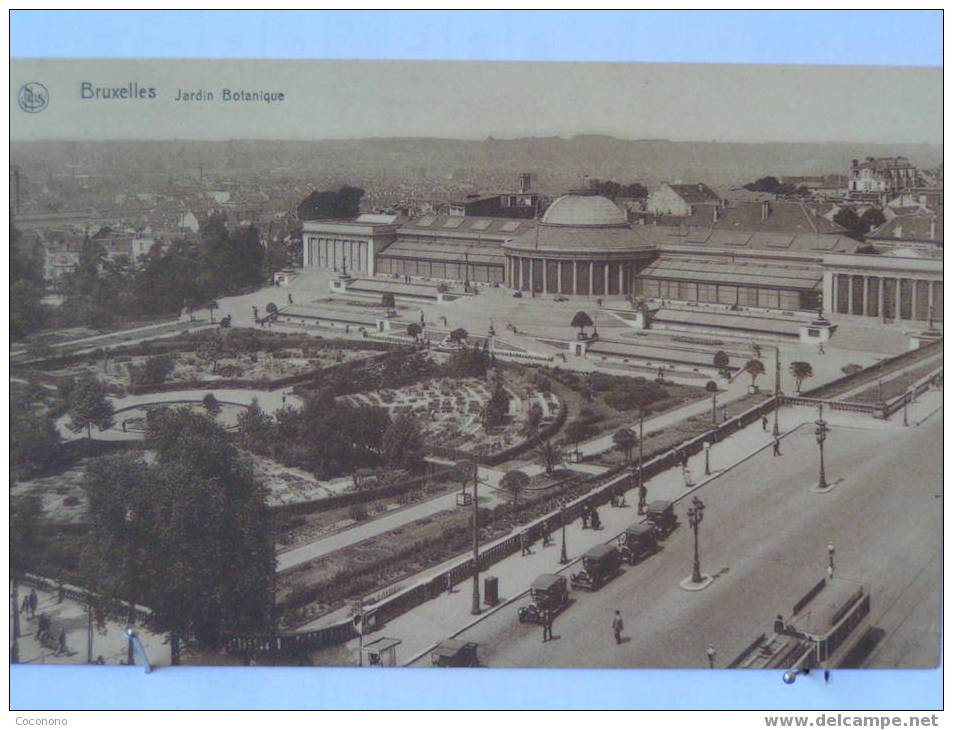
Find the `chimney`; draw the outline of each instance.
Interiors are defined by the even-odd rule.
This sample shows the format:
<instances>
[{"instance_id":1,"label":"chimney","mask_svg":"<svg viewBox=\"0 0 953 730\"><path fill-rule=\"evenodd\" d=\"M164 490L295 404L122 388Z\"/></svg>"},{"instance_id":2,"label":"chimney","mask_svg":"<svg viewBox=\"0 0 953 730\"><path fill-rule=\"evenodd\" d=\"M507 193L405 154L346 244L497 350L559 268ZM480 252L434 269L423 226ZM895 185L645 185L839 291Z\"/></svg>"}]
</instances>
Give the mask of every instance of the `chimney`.
<instances>
[{"instance_id":1,"label":"chimney","mask_svg":"<svg viewBox=\"0 0 953 730\"><path fill-rule=\"evenodd\" d=\"M770 207L768 201L762 201L761 208L761 221L767 220L770 212Z\"/></svg>"}]
</instances>

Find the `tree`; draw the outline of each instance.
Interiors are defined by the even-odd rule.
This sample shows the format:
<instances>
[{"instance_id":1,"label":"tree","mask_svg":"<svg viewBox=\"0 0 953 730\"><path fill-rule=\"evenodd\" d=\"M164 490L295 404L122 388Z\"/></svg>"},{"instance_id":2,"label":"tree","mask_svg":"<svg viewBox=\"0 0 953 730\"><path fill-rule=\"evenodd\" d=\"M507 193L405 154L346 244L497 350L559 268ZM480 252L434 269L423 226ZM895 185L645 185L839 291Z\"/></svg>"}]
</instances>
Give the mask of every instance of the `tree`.
<instances>
[{"instance_id":1,"label":"tree","mask_svg":"<svg viewBox=\"0 0 953 730\"><path fill-rule=\"evenodd\" d=\"M297 207L297 215L299 221L326 219L349 219L357 217L360 211L360 203L365 191L360 188L345 185L337 191L314 191L303 200Z\"/></svg>"},{"instance_id":2,"label":"tree","mask_svg":"<svg viewBox=\"0 0 953 730\"><path fill-rule=\"evenodd\" d=\"M518 470L510 470L501 477L499 484L500 488L511 493L513 497L513 504L517 506L520 492L528 486L530 479L525 472Z\"/></svg>"},{"instance_id":3,"label":"tree","mask_svg":"<svg viewBox=\"0 0 953 730\"><path fill-rule=\"evenodd\" d=\"M868 224L862 220L852 208L842 208L833 216L833 221L845 229L847 235L861 241L868 229Z\"/></svg>"},{"instance_id":4,"label":"tree","mask_svg":"<svg viewBox=\"0 0 953 730\"><path fill-rule=\"evenodd\" d=\"M867 229L865 233L882 225L886 220L886 219L883 213L879 208L871 207L866 210L861 216L861 221L866 225Z\"/></svg>"},{"instance_id":5,"label":"tree","mask_svg":"<svg viewBox=\"0 0 953 730\"><path fill-rule=\"evenodd\" d=\"M536 449L536 454L544 467L547 474L551 474L562 462L562 455L559 449L549 440L545 440L540 442Z\"/></svg>"},{"instance_id":6,"label":"tree","mask_svg":"<svg viewBox=\"0 0 953 730\"><path fill-rule=\"evenodd\" d=\"M505 420L509 411L509 405L510 395L499 381L496 385L492 394L484 409L484 424L487 428L491 428L501 425Z\"/></svg>"},{"instance_id":7,"label":"tree","mask_svg":"<svg viewBox=\"0 0 953 730\"><path fill-rule=\"evenodd\" d=\"M381 302L381 306L390 312L396 309L396 305L395 297L393 293L389 292L385 292L382 296Z\"/></svg>"},{"instance_id":8,"label":"tree","mask_svg":"<svg viewBox=\"0 0 953 730\"><path fill-rule=\"evenodd\" d=\"M587 313L583 311L577 311L571 321L571 326L579 329L578 338L583 340L585 337L585 328L588 327L593 326L593 321Z\"/></svg>"},{"instance_id":9,"label":"tree","mask_svg":"<svg viewBox=\"0 0 953 730\"><path fill-rule=\"evenodd\" d=\"M751 359L744 365L744 370L751 378L751 384L754 388L757 378L765 373L765 368L763 363L757 359Z\"/></svg>"},{"instance_id":10,"label":"tree","mask_svg":"<svg viewBox=\"0 0 953 730\"><path fill-rule=\"evenodd\" d=\"M625 454L626 463L631 462L632 449L637 445L638 440L634 432L628 428L622 428L613 435L613 441L616 447Z\"/></svg>"},{"instance_id":11,"label":"tree","mask_svg":"<svg viewBox=\"0 0 953 730\"><path fill-rule=\"evenodd\" d=\"M415 472L420 470L424 462L424 451L422 434L417 419L410 413L402 413L389 426L384 434L382 441L382 448L385 460L391 466Z\"/></svg>"},{"instance_id":12,"label":"tree","mask_svg":"<svg viewBox=\"0 0 953 730\"><path fill-rule=\"evenodd\" d=\"M91 374L87 374L74 381L69 390L69 396L67 402L67 412L70 417L70 429L76 433L86 428L87 438L91 438L91 426L97 426L101 431L112 425L113 421L114 408L107 398L106 390L103 384Z\"/></svg>"},{"instance_id":13,"label":"tree","mask_svg":"<svg viewBox=\"0 0 953 730\"><path fill-rule=\"evenodd\" d=\"M813 377L813 370L810 363L803 361L794 361L790 363L789 369L790 373L795 380L796 386L796 392L800 394L802 384L804 380Z\"/></svg>"},{"instance_id":14,"label":"tree","mask_svg":"<svg viewBox=\"0 0 953 730\"><path fill-rule=\"evenodd\" d=\"M213 418L217 416L221 411L221 406L213 393L209 392L203 397L202 404L209 416Z\"/></svg>"},{"instance_id":15,"label":"tree","mask_svg":"<svg viewBox=\"0 0 953 730\"><path fill-rule=\"evenodd\" d=\"M718 390L717 382L711 380L706 383L705 388L707 392L712 393L716 393Z\"/></svg>"},{"instance_id":16,"label":"tree","mask_svg":"<svg viewBox=\"0 0 953 730\"><path fill-rule=\"evenodd\" d=\"M543 412L541 406L537 403L534 402L529 408L527 412L527 417L522 430L525 435L530 436L537 432L543 416Z\"/></svg>"},{"instance_id":17,"label":"tree","mask_svg":"<svg viewBox=\"0 0 953 730\"><path fill-rule=\"evenodd\" d=\"M713 365L725 378L730 374L728 370L730 359L726 352L718 350L713 357Z\"/></svg>"},{"instance_id":18,"label":"tree","mask_svg":"<svg viewBox=\"0 0 953 730\"><path fill-rule=\"evenodd\" d=\"M49 308L42 304L43 291L41 287L29 281L23 280L17 280L11 284L9 294L9 311L10 333L13 338L19 338L43 328L48 322L50 318Z\"/></svg>"},{"instance_id":19,"label":"tree","mask_svg":"<svg viewBox=\"0 0 953 730\"><path fill-rule=\"evenodd\" d=\"M237 430L240 446L254 451L257 445L270 443L270 433L274 424L273 419L262 411L257 398L253 398L252 403L237 416Z\"/></svg>"},{"instance_id":20,"label":"tree","mask_svg":"<svg viewBox=\"0 0 953 730\"><path fill-rule=\"evenodd\" d=\"M217 369L217 363L224 353L224 349L221 336L216 332L212 332L201 341L196 350L196 355L207 364L211 366L211 372L215 373Z\"/></svg>"},{"instance_id":21,"label":"tree","mask_svg":"<svg viewBox=\"0 0 953 730\"><path fill-rule=\"evenodd\" d=\"M147 443L157 451L157 463L149 464L132 454L101 458L88 466L82 485L87 494L90 537L83 561L88 582L104 615L128 614L121 601L147 605L153 610L147 621L153 630L172 633L173 656L180 634L193 635L200 645L215 647L223 632L263 630L269 617L275 563L270 521L263 486L254 479L250 464L241 458L222 428L205 417L184 409L165 409L160 418L149 421Z\"/></svg>"},{"instance_id":22,"label":"tree","mask_svg":"<svg viewBox=\"0 0 953 730\"><path fill-rule=\"evenodd\" d=\"M422 331L420 325L415 322L410 322L407 326L406 330L408 335L412 337L416 341L420 335Z\"/></svg>"},{"instance_id":23,"label":"tree","mask_svg":"<svg viewBox=\"0 0 953 730\"><path fill-rule=\"evenodd\" d=\"M59 464L62 458L61 439L52 419L46 412L37 412L28 404L21 404L10 409L10 459L12 475L17 479L25 478Z\"/></svg>"},{"instance_id":24,"label":"tree","mask_svg":"<svg viewBox=\"0 0 953 730\"><path fill-rule=\"evenodd\" d=\"M142 365L130 365L128 369L130 378L130 382L133 386L144 387L157 385L163 383L174 370L175 366L174 359L168 355L159 355L148 358ZM104 354L108 355L108 351Z\"/></svg>"},{"instance_id":25,"label":"tree","mask_svg":"<svg viewBox=\"0 0 953 730\"><path fill-rule=\"evenodd\" d=\"M565 435L568 440L574 444L574 452L578 455L579 442L591 435L592 431L588 424L577 420L568 424Z\"/></svg>"},{"instance_id":26,"label":"tree","mask_svg":"<svg viewBox=\"0 0 953 730\"><path fill-rule=\"evenodd\" d=\"M463 328L456 328L450 332L449 337L452 342L463 343L467 340L468 336L468 332Z\"/></svg>"}]
</instances>

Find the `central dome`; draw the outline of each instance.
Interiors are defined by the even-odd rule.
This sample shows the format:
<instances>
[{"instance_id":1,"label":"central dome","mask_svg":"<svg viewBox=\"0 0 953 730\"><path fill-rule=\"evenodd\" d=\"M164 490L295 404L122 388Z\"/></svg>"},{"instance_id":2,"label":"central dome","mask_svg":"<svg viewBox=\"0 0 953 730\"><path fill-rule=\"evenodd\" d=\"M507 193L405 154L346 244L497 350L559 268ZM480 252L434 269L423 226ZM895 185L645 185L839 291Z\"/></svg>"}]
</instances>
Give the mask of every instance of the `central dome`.
<instances>
[{"instance_id":1,"label":"central dome","mask_svg":"<svg viewBox=\"0 0 953 730\"><path fill-rule=\"evenodd\" d=\"M541 222L546 225L569 226L616 227L627 226L626 216L610 199L599 195L589 194L570 193L559 198L549 207L543 216Z\"/></svg>"}]
</instances>

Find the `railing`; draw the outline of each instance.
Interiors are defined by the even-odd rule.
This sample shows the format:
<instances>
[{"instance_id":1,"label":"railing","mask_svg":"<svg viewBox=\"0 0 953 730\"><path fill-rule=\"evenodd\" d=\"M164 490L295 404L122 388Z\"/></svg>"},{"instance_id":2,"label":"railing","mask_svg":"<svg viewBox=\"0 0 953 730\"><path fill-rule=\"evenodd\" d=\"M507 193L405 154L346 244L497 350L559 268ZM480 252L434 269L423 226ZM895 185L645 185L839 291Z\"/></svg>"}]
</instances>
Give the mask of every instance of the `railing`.
<instances>
[{"instance_id":1,"label":"railing","mask_svg":"<svg viewBox=\"0 0 953 730\"><path fill-rule=\"evenodd\" d=\"M863 413L876 417L880 416L882 410L880 404L872 403L845 402L820 398L815 398L799 396L792 396L782 395L780 400L782 405L791 406L803 406L815 408L822 404L833 411L841 411Z\"/></svg>"},{"instance_id":2,"label":"railing","mask_svg":"<svg viewBox=\"0 0 953 730\"><path fill-rule=\"evenodd\" d=\"M86 589L69 584L60 582L34 574L28 573L17 576L17 580L21 585L25 585L54 594L59 596L62 592L62 596L83 604L94 605L98 598L96 594ZM127 602L123 601L116 604L128 610L131 606L138 620L146 622L152 618L152 609L139 605L132 606Z\"/></svg>"},{"instance_id":3,"label":"railing","mask_svg":"<svg viewBox=\"0 0 953 730\"><path fill-rule=\"evenodd\" d=\"M943 368L940 367L915 383L911 388L892 399L877 405L882 411L881 417L886 419L891 415L901 409L911 396L915 398L930 389L931 384L936 376L942 372Z\"/></svg>"}]
</instances>

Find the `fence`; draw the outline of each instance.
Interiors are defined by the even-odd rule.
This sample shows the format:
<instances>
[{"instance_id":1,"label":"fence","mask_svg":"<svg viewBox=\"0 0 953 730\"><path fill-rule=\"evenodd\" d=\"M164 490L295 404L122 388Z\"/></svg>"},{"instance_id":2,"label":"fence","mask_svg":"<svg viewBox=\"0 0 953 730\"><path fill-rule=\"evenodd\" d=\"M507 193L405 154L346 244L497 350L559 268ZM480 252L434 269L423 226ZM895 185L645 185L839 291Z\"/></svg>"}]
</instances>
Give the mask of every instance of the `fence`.
<instances>
[{"instance_id":1,"label":"fence","mask_svg":"<svg viewBox=\"0 0 953 730\"><path fill-rule=\"evenodd\" d=\"M95 605L97 597L95 593L83 588L60 582L30 573L26 573L16 577L19 583L47 592L52 593L58 596L61 592L63 597L88 605ZM151 609L135 604L134 609L137 620L144 622L150 621L152 614ZM131 605L127 602L119 602L118 605L128 609Z\"/></svg>"},{"instance_id":2,"label":"fence","mask_svg":"<svg viewBox=\"0 0 953 730\"><path fill-rule=\"evenodd\" d=\"M909 390L878 406L883 411L879 415L885 419L902 408L908 402L911 397L914 398L930 389L931 385L938 374L942 373L942 367L917 381Z\"/></svg>"},{"instance_id":3,"label":"fence","mask_svg":"<svg viewBox=\"0 0 953 730\"><path fill-rule=\"evenodd\" d=\"M822 404L833 411L841 411L863 413L876 417L880 416L882 409L880 404L851 402L843 402L819 398L814 398L798 396L791 396L781 395L781 404L789 406L805 406L815 408Z\"/></svg>"}]
</instances>

